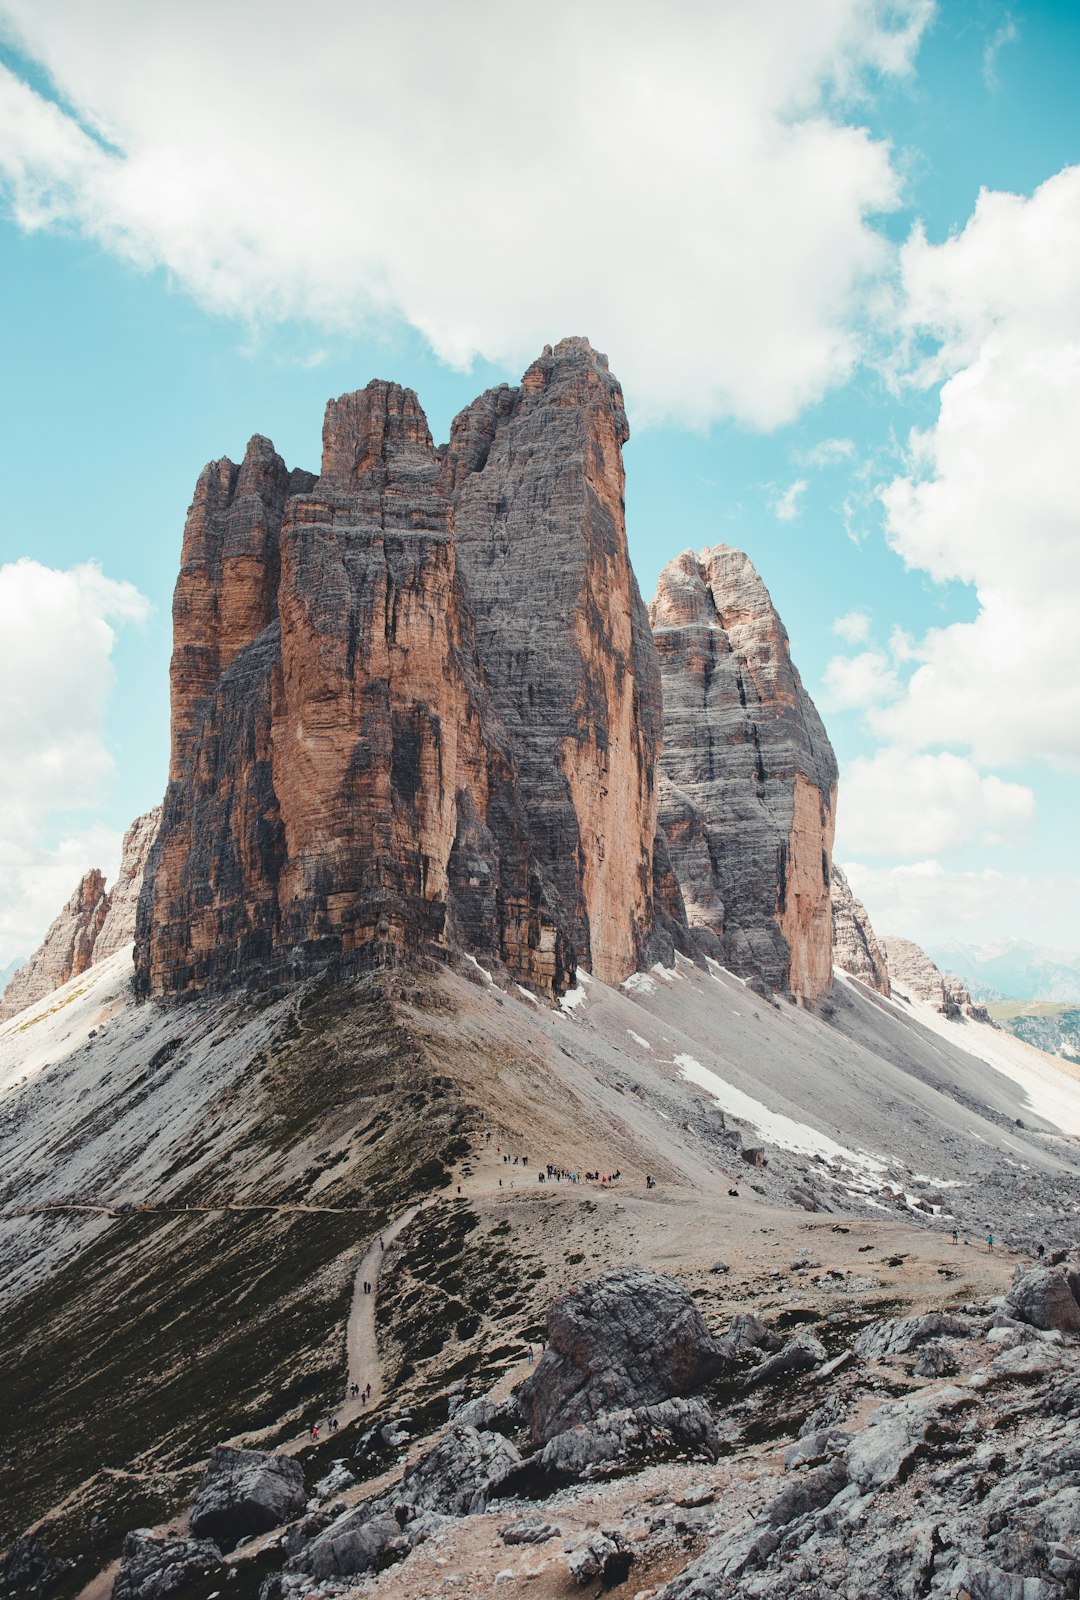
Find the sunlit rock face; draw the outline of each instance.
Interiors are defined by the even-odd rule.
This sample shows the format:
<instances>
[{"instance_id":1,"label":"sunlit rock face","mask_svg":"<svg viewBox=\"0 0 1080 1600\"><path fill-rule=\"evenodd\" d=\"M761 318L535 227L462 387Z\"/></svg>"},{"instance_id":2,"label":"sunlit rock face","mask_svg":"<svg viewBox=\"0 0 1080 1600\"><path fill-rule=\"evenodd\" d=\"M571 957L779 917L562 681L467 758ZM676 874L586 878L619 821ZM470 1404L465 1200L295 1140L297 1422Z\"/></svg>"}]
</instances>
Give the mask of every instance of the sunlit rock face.
<instances>
[{"instance_id":1,"label":"sunlit rock face","mask_svg":"<svg viewBox=\"0 0 1080 1600\"><path fill-rule=\"evenodd\" d=\"M168 996L226 985L256 972L297 972L325 962L371 964L450 945L503 962L517 978L559 994L580 963L611 982L627 976L652 948L656 771L662 721L658 663L626 549L621 448L628 434L620 389L602 356L578 338L547 349L518 386L489 390L455 420L449 444L436 450L415 394L381 381L327 406L321 475L290 471L265 438L253 438L241 466L221 460L203 471L189 515L175 600L170 784L139 910L136 981L142 992Z\"/></svg>"},{"instance_id":2,"label":"sunlit rock face","mask_svg":"<svg viewBox=\"0 0 1080 1600\"><path fill-rule=\"evenodd\" d=\"M835 966L886 996L890 994L890 982L885 956L862 903L854 895L844 873L837 863L832 862L831 889L833 928L833 961Z\"/></svg>"},{"instance_id":3,"label":"sunlit rock face","mask_svg":"<svg viewBox=\"0 0 1080 1600\"><path fill-rule=\"evenodd\" d=\"M663 569L649 615L660 660L665 708L659 818L691 928L716 937L722 961L740 975L760 977L768 986L811 1002L830 987L832 962L831 864L837 767L825 730L792 662L787 635L761 579L746 555L720 544L699 553L686 551Z\"/></svg>"}]
</instances>

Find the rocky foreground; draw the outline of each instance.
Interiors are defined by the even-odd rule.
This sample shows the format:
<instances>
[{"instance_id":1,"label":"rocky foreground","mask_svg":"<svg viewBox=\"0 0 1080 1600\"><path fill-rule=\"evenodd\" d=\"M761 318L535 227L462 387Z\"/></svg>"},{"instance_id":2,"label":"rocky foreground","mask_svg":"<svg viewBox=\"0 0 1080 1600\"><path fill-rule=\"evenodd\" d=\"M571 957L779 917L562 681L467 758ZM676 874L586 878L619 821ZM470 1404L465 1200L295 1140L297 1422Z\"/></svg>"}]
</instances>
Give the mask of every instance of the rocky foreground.
<instances>
[{"instance_id":1,"label":"rocky foreground","mask_svg":"<svg viewBox=\"0 0 1080 1600\"><path fill-rule=\"evenodd\" d=\"M551 1305L544 1354L513 1393L469 1398L460 1384L446 1395L447 1421L432 1434L419 1414L376 1418L343 1450L334 1438L302 1458L234 1448L215 1449L183 1529L130 1532L112 1591L116 1600L258 1592L263 1600L363 1592L389 1597L486 1594L494 1584L504 1596L614 1592L674 1600L775 1596L945 1596L961 1600L1075 1600L1080 1574L1080 1250L1046 1265L1018 1266L1008 1295L943 1311L857 1321L839 1315L783 1333L745 1312L715 1337L682 1284L641 1267L614 1269ZM22 1539L7 1558L7 1586L44 1592L58 1575L41 1540Z\"/></svg>"}]
</instances>

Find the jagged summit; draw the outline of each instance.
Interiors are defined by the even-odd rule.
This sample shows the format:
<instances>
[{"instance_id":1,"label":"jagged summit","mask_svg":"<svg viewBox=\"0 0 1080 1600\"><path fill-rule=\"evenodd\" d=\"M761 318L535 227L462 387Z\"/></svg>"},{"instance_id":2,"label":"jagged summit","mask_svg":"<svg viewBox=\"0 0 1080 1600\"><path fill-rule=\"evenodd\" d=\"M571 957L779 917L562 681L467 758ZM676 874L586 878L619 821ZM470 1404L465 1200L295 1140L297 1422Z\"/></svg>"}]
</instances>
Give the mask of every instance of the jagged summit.
<instances>
[{"instance_id":1,"label":"jagged summit","mask_svg":"<svg viewBox=\"0 0 1080 1600\"><path fill-rule=\"evenodd\" d=\"M41 945L12 977L0 998L0 1020L12 1017L132 942L134 937L136 908L148 853L160 823L161 810L159 806L135 820L124 837L120 870L115 884L108 891L101 871L95 868L86 873L50 927Z\"/></svg>"},{"instance_id":2,"label":"jagged summit","mask_svg":"<svg viewBox=\"0 0 1080 1600\"><path fill-rule=\"evenodd\" d=\"M760 975L771 986L813 1001L831 984L831 918L829 885L837 770L826 732L791 660L788 637L764 584L746 554L721 544L700 552L684 551L663 569L649 613L661 665L665 713L659 816L691 927L714 935L726 964L746 975Z\"/></svg>"},{"instance_id":3,"label":"jagged summit","mask_svg":"<svg viewBox=\"0 0 1080 1600\"><path fill-rule=\"evenodd\" d=\"M654 772L661 731L659 680L651 637L626 550L621 449L628 432L620 388L588 341L573 338L543 353L516 388L491 389L455 420L449 444L437 452L416 395L381 379L327 405L321 476L289 471L266 441L254 440L241 467L216 462L201 475L188 519L174 609L173 746L163 825L140 911L136 969L142 991L163 996L229 984L252 970L298 972L327 961L365 964L452 944L505 965L516 978L557 994L580 964L615 982L631 973L652 947Z\"/></svg>"}]
</instances>

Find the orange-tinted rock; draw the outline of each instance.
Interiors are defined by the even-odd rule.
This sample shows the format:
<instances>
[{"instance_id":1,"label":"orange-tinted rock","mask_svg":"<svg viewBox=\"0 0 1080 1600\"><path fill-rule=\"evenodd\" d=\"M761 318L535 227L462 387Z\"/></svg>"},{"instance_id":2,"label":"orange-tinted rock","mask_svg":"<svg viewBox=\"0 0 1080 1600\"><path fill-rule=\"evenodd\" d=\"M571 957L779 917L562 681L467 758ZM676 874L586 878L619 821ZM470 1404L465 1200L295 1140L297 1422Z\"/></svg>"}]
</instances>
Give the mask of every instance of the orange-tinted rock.
<instances>
[{"instance_id":1,"label":"orange-tinted rock","mask_svg":"<svg viewBox=\"0 0 1080 1600\"><path fill-rule=\"evenodd\" d=\"M990 1023L991 1019L986 1008L975 1001L959 976L942 972L920 946L907 938L888 936L881 941L890 978L895 988L928 1002L945 1017L952 1020L959 1020L965 1017L975 1021Z\"/></svg>"},{"instance_id":2,"label":"orange-tinted rock","mask_svg":"<svg viewBox=\"0 0 1080 1600\"><path fill-rule=\"evenodd\" d=\"M663 677L665 724L659 816L691 926L718 940L721 960L735 971L810 1001L831 986L831 913L829 885L837 768L824 728L792 662L787 635L762 582L746 555L722 545L697 553L686 551L663 570L649 614Z\"/></svg>"},{"instance_id":3,"label":"orange-tinted rock","mask_svg":"<svg viewBox=\"0 0 1080 1600\"><path fill-rule=\"evenodd\" d=\"M519 389L491 390L456 420L449 445L436 452L415 394L381 381L327 406L321 476L288 472L265 439L253 439L242 467L219 461L202 474L188 521L174 611L173 750L163 821L140 907L136 971L143 992L173 994L229 983L253 970L295 972L325 963L372 964L411 951L456 945L503 962L518 978L559 993L579 961L616 981L635 969L652 935L654 772L660 729L659 680L648 627L627 557L622 505L625 420L618 384L584 340L567 340L532 366Z\"/></svg>"},{"instance_id":4,"label":"orange-tinted rock","mask_svg":"<svg viewBox=\"0 0 1080 1600\"><path fill-rule=\"evenodd\" d=\"M93 868L83 878L50 927L42 944L12 977L0 999L0 1019L11 1017L87 970L93 960L94 946L109 908L104 879L99 870Z\"/></svg>"}]
</instances>

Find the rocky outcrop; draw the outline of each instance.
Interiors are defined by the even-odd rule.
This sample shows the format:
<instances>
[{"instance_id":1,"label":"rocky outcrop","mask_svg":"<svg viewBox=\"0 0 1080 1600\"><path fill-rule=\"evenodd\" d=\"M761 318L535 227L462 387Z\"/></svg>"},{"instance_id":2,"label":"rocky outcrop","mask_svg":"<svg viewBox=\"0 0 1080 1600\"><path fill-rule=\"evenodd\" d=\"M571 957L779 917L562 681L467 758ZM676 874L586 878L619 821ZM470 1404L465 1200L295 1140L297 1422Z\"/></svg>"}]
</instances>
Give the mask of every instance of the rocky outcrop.
<instances>
[{"instance_id":1,"label":"rocky outcrop","mask_svg":"<svg viewBox=\"0 0 1080 1600\"><path fill-rule=\"evenodd\" d=\"M823 726L791 660L788 638L765 587L746 555L722 545L697 553L686 551L663 569L649 614L661 665L665 712L659 816L691 928L703 930L719 939L721 959L738 974L761 977L769 986L811 1001L830 987L832 971L830 881L837 766Z\"/></svg>"},{"instance_id":2,"label":"rocky outcrop","mask_svg":"<svg viewBox=\"0 0 1080 1600\"><path fill-rule=\"evenodd\" d=\"M1055 1330L1072 1334L1080 1333L1080 1252L1074 1252L1070 1262L1053 1268L1031 1267L1025 1270L1018 1267L1006 1303L1007 1310L1023 1322L1041 1330Z\"/></svg>"},{"instance_id":3,"label":"rocky outcrop","mask_svg":"<svg viewBox=\"0 0 1080 1600\"><path fill-rule=\"evenodd\" d=\"M50 927L41 945L12 977L0 1001L0 1019L11 1017L44 997L63 984L85 972L93 960L95 943L105 921L108 909L105 881L99 869L92 869L83 878Z\"/></svg>"},{"instance_id":4,"label":"rocky outcrop","mask_svg":"<svg viewBox=\"0 0 1080 1600\"><path fill-rule=\"evenodd\" d=\"M160 823L160 806L137 818L124 836L120 871L112 889L106 892L104 876L96 867L86 874L50 928L42 944L12 978L0 998L0 1020L14 1015L133 941L135 934L136 908L148 855Z\"/></svg>"},{"instance_id":5,"label":"rocky outcrop","mask_svg":"<svg viewBox=\"0 0 1080 1600\"><path fill-rule=\"evenodd\" d=\"M612 982L627 976L653 947L655 763L661 734L660 675L625 544L621 450L627 431L621 393L603 357L578 338L546 350L518 386L489 390L455 420L449 445L436 450L415 394L381 381L327 406L321 476L289 471L266 439L254 438L240 467L222 460L204 470L189 514L174 605L173 736L169 790L139 916L137 971L141 992L168 996L227 984L253 970L290 973L326 963L376 965L404 953L457 946L505 965L533 987L562 993L579 963Z\"/></svg>"},{"instance_id":6,"label":"rocky outcrop","mask_svg":"<svg viewBox=\"0 0 1080 1600\"><path fill-rule=\"evenodd\" d=\"M161 823L161 807L157 806L135 819L124 836L119 874L107 894L108 908L93 950L93 964L101 961L134 941L137 907L147 860Z\"/></svg>"},{"instance_id":7,"label":"rocky outcrop","mask_svg":"<svg viewBox=\"0 0 1080 1600\"><path fill-rule=\"evenodd\" d=\"M725 1367L725 1357L712 1338L690 1294L676 1281L642 1267L617 1268L555 1300L547 1312L547 1347L536 1368L519 1390L519 1405L535 1443L543 1443L578 1424L608 1413L648 1406L689 1392Z\"/></svg>"},{"instance_id":8,"label":"rocky outcrop","mask_svg":"<svg viewBox=\"0 0 1080 1600\"><path fill-rule=\"evenodd\" d=\"M192 1591L201 1579L208 1589L208 1578L221 1572L221 1553L213 1542L192 1539L156 1537L150 1530L142 1529L128 1533L124 1539L120 1565L112 1590L112 1600L168 1600L171 1596Z\"/></svg>"},{"instance_id":9,"label":"rocky outcrop","mask_svg":"<svg viewBox=\"0 0 1080 1600\"><path fill-rule=\"evenodd\" d=\"M833 932L833 962L836 967L885 996L891 992L887 963L864 906L853 894L845 874L837 863L833 861L830 882Z\"/></svg>"},{"instance_id":10,"label":"rocky outcrop","mask_svg":"<svg viewBox=\"0 0 1080 1600\"><path fill-rule=\"evenodd\" d=\"M229 1547L241 1538L268 1531L303 1512L306 1502L302 1466L292 1457L219 1445L213 1450L190 1511L191 1533Z\"/></svg>"},{"instance_id":11,"label":"rocky outcrop","mask_svg":"<svg viewBox=\"0 0 1080 1600\"><path fill-rule=\"evenodd\" d=\"M975 1002L959 977L941 972L919 945L907 939L889 935L881 941L891 983L910 995L928 1002L945 1017L955 1021L965 1018L990 1024L991 1019L985 1007Z\"/></svg>"}]
</instances>

